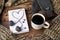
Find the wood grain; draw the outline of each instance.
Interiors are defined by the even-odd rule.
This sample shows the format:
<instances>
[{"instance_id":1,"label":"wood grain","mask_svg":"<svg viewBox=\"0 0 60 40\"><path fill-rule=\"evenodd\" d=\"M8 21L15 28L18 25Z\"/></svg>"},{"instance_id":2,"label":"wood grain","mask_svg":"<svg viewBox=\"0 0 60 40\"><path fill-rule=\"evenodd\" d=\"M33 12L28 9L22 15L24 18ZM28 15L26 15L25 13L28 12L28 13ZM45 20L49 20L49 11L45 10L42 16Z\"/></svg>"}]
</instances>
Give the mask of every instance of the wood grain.
<instances>
[{"instance_id":1,"label":"wood grain","mask_svg":"<svg viewBox=\"0 0 60 40\"><path fill-rule=\"evenodd\" d=\"M46 29L46 30L45 29L41 29L41 30L35 30L31 27L31 23L30 22L31 22L31 16L32 16L32 13L31 12L32 3L31 2L25 3L24 4L21 4L16 6L12 6L12 7L6 7L5 10L3 11L3 16L2 16L2 25L4 25L4 27L8 28L9 29L9 20L8 20L8 12L9 10L19 9L19 8L25 8L26 9L26 14L27 14L28 24L29 24L30 32L29 33L19 34L19 35L16 35L14 34L14 36L17 40L29 40L30 39L30 40L40 40L41 39L41 40L59 40L59 38L60 38L59 35L60 35L60 29L59 29L60 28L59 25L60 25L59 21L60 21L60 19L58 20L58 17L56 19L53 19L53 21L51 22L51 24L54 24L49 29ZM60 14L60 1L59 0L52 0L52 3L54 8L54 12L59 15ZM58 20L58 22L56 20ZM55 23L55 22L57 22ZM53 28L52 27L53 27ZM45 30L45 31L44 31ZM42 33L43 33L43 34ZM42 34L42 35L41 34Z\"/></svg>"},{"instance_id":2,"label":"wood grain","mask_svg":"<svg viewBox=\"0 0 60 40\"><path fill-rule=\"evenodd\" d=\"M8 15L8 11L11 10L22 8L25 8L26 9L26 13L28 22L30 32L22 34L16 35L13 36L18 40L22 40L26 39L27 40L31 38L31 39L37 35L39 34L39 35L43 33L45 29L37 30L33 29L31 26L31 19L32 15L31 10L32 5L31 4L33 3L29 2L27 3L25 3L17 6L9 7L5 8L4 13L3 11L2 21L2 25L3 25L7 28L9 29L9 24ZM28 7L27 8L27 6L28 6Z\"/></svg>"}]
</instances>

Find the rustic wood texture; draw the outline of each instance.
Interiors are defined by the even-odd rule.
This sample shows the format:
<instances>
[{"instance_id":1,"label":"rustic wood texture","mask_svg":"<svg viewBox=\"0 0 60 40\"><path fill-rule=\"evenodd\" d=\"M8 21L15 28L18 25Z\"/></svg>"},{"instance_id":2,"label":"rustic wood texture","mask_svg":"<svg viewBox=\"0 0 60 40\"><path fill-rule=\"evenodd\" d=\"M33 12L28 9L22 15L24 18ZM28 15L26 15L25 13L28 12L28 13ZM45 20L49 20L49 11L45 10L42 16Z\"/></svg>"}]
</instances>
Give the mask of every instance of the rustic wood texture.
<instances>
[{"instance_id":1,"label":"rustic wood texture","mask_svg":"<svg viewBox=\"0 0 60 40\"><path fill-rule=\"evenodd\" d=\"M50 28L45 30L42 35L40 34L34 37L33 36L33 40L60 40L60 13L58 16L51 21L51 25Z\"/></svg>"},{"instance_id":2,"label":"rustic wood texture","mask_svg":"<svg viewBox=\"0 0 60 40\"><path fill-rule=\"evenodd\" d=\"M19 5L20 4L32 1L33 0L7 0L7 2L5 4L6 7L11 6Z\"/></svg>"},{"instance_id":3,"label":"rustic wood texture","mask_svg":"<svg viewBox=\"0 0 60 40\"><path fill-rule=\"evenodd\" d=\"M28 24L29 24L30 32L29 33L19 34L19 35L13 35L17 40L60 40L60 37L59 37L60 33L59 33L60 32L60 29L59 29L60 27L59 26L60 25L60 22L59 21L60 21L60 18L57 17L51 21L51 24L53 24L53 25L51 25L51 27L49 29L46 29L46 30L45 29L41 29L41 30L35 30L31 27L31 23L30 23L31 22L31 15L32 13L31 13L31 6L32 6L32 3L31 2L25 3L24 4L21 4L17 6L7 7L4 9L4 11L3 11L3 16L2 16L2 25L4 25L6 28L9 28L9 21L8 21L8 10L19 9L19 8L25 8L27 13L26 13L27 14ZM54 7L54 12L59 15L60 14L60 3L59 3L60 1L59 0L52 0L53 6ZM56 20L58 20L58 22ZM16 4L13 4L16 5ZM18 4L18 3L17 3ZM10 5L11 6L11 5ZM28 6L28 7L27 7ZM60 16L59 16L60 17ZM58 19L59 19L59 20ZM7 29L6 30L7 30ZM44 30L45 30L45 31ZM43 33L43 34L42 33ZM41 35L42 34L42 35ZM14 40L14 39L13 40Z\"/></svg>"},{"instance_id":4,"label":"rustic wood texture","mask_svg":"<svg viewBox=\"0 0 60 40\"><path fill-rule=\"evenodd\" d=\"M38 35L39 33L39 35L43 33L45 29L38 30L34 30L31 26L31 22L30 24L31 20L31 15L32 13L31 12L32 2L27 2L29 3L25 3L17 6L9 7L5 8L4 13L3 11L2 21L2 25L3 25L7 28L9 28L9 24L8 15L8 11L11 10L17 9L20 8L25 8L26 9L26 13L28 21L29 29L30 27L30 31L31 32L22 34L16 35L13 36L18 40L22 40L26 39L24 40L32 39L30 40L34 39L32 38ZM28 6L28 7L27 8L27 6Z\"/></svg>"},{"instance_id":5,"label":"rustic wood texture","mask_svg":"<svg viewBox=\"0 0 60 40\"><path fill-rule=\"evenodd\" d=\"M31 7L32 5L31 4L33 3L29 2L27 3L26 3L16 6L4 8L6 9L3 11L2 19L2 23L5 24L6 27L9 26L8 21L9 23L8 16L8 11L11 10L23 8L25 8L28 15L29 14L31 14ZM27 6L28 6L28 7L27 8ZM31 16L32 15L30 15L30 16Z\"/></svg>"}]
</instances>

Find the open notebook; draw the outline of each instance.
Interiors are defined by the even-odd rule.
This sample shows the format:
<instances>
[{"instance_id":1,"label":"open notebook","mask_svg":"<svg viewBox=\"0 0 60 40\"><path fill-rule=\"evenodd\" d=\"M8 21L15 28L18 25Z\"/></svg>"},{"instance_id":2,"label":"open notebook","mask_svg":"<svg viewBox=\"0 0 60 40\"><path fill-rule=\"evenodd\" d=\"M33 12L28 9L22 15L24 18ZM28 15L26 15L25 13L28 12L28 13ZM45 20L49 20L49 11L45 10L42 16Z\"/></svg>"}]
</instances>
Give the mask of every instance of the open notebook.
<instances>
[{"instance_id":1,"label":"open notebook","mask_svg":"<svg viewBox=\"0 0 60 40\"><path fill-rule=\"evenodd\" d=\"M29 28L26 16L26 13L24 8L20 8L22 9L18 9L10 10L8 11L9 19L9 27L11 32L17 34L29 32Z\"/></svg>"}]
</instances>

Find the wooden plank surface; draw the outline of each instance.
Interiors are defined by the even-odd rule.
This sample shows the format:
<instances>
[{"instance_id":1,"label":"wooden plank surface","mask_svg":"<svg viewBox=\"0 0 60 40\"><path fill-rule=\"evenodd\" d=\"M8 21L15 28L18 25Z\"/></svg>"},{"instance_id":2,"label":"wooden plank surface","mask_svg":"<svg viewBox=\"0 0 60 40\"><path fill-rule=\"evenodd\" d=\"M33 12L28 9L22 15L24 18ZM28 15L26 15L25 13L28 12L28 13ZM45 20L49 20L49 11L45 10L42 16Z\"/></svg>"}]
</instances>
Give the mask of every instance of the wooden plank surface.
<instances>
[{"instance_id":1,"label":"wooden plank surface","mask_svg":"<svg viewBox=\"0 0 60 40\"><path fill-rule=\"evenodd\" d=\"M23 4L17 6L8 7L4 9L4 11L3 11L3 16L2 16L2 25L4 25L6 28L9 28L9 24L8 23L10 22L8 21L8 10L18 9L18 8L24 7L26 10L27 13L26 13L27 14L28 24L29 24L30 32L29 33L25 33L25 34L14 35L15 38L16 38L17 40L24 40L25 39L25 40L29 40L30 39L30 40L36 40L37 39L37 40L40 40L41 39L41 40L45 40L46 39L46 40L50 40L50 39L52 40L55 39L55 37L57 37L57 39L56 40L59 40L60 37L59 36L58 37L56 36L54 37L53 35L56 35L56 32L59 32L59 24L60 24L59 22L56 22L57 23L56 25L54 23L55 23L55 21L54 20L58 19L57 17L56 19L53 20L52 22L55 25L50 27L50 29L46 29L46 31L44 31L45 29L41 29L41 30L35 30L31 27L31 24L30 21L31 21L31 2ZM52 0L53 3L54 11L55 11L55 13L57 13L59 15L60 14L60 4L59 3L60 1L59 0ZM41 35L44 32L45 34ZM43 39L43 37L46 37ZM56 27L58 25L58 27ZM56 32L54 30L56 30ZM58 20L59 21L60 19ZM27 10L27 9L29 9ZM54 27L52 28L52 27ZM52 39L52 38L54 38ZM28 7L27 6L28 6ZM1 19L0 19L1 20ZM48 31L47 30L48 30ZM55 33L54 33L55 32ZM50 34L49 34L50 33ZM52 33L52 34L51 33ZM51 35L50 34L51 34ZM57 35L58 35L58 34ZM60 35L60 34L59 34Z\"/></svg>"},{"instance_id":2,"label":"wooden plank surface","mask_svg":"<svg viewBox=\"0 0 60 40\"><path fill-rule=\"evenodd\" d=\"M31 16L32 12L31 14L31 6L32 8L31 4L33 3L30 2L16 6L10 7L5 8L4 13L3 11L2 21L2 25L6 26L5 27L9 29L9 25L8 14L8 10L11 10L21 8L25 8L26 9L26 13L28 21L29 28L30 32L28 33L27 33L16 35L13 36L20 40L23 39L21 40L25 39L26 40L31 39L37 35L39 34L39 35L43 33L45 29L37 30L36 30L31 27L31 22L30 24L31 20ZM28 6L28 7L27 8L27 6Z\"/></svg>"}]
</instances>

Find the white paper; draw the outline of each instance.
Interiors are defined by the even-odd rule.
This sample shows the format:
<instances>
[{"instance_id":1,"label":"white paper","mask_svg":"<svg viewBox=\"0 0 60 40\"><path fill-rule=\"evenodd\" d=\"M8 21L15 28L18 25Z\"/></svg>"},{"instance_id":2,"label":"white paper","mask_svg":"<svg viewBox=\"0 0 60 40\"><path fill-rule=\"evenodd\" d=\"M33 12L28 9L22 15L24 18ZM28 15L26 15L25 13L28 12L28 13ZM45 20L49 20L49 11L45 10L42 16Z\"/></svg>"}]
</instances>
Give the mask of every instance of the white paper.
<instances>
[{"instance_id":1,"label":"white paper","mask_svg":"<svg viewBox=\"0 0 60 40\"><path fill-rule=\"evenodd\" d=\"M10 10L8 11L8 15L9 15L9 21L11 21L12 20L13 22L16 23L14 26L9 26L11 32L15 33L15 34L26 33L26 32L29 32L29 26L28 26L28 22L27 23L26 12L25 12L25 9L23 8L22 9ZM16 31L16 28L18 26L20 27L23 29L21 31L18 32L18 31ZM21 25L23 25L22 28ZM20 20L18 21L18 20ZM27 28L25 29L25 28ZM16 22L17 22L17 23Z\"/></svg>"}]
</instances>

